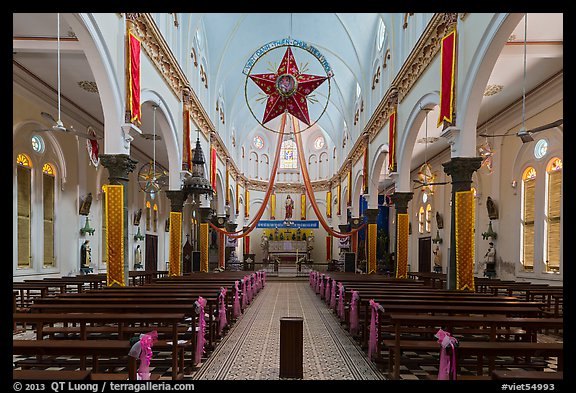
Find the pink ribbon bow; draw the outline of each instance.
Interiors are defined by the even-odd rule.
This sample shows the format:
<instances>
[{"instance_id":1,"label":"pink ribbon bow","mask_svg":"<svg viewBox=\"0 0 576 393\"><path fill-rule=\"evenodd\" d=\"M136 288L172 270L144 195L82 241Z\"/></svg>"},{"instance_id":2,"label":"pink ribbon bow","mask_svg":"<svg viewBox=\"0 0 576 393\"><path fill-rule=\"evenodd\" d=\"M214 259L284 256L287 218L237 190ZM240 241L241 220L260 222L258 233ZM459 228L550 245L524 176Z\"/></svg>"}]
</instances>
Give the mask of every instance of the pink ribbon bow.
<instances>
[{"instance_id":1,"label":"pink ribbon bow","mask_svg":"<svg viewBox=\"0 0 576 393\"><path fill-rule=\"evenodd\" d=\"M233 308L234 318L238 318L240 316L241 312L239 297L239 290L238 285L239 287L239 283L236 279L235 284L235 293L234 304Z\"/></svg>"},{"instance_id":2,"label":"pink ribbon bow","mask_svg":"<svg viewBox=\"0 0 576 393\"><path fill-rule=\"evenodd\" d=\"M218 297L219 301L219 316L218 335L222 335L221 334L224 328L227 324L226 308L226 304L225 299L227 290L225 289L227 288L221 288L220 293Z\"/></svg>"},{"instance_id":3,"label":"pink ribbon bow","mask_svg":"<svg viewBox=\"0 0 576 393\"><path fill-rule=\"evenodd\" d=\"M438 342L441 346L440 353L440 363L439 367L438 380L456 380L457 373L456 366L456 351L455 347L458 343L457 339L451 336L450 333L439 329L435 336L438 340ZM447 352L447 347L451 347L451 357Z\"/></svg>"},{"instance_id":4,"label":"pink ribbon bow","mask_svg":"<svg viewBox=\"0 0 576 393\"><path fill-rule=\"evenodd\" d=\"M358 311L358 307L359 295L357 291L352 291L352 297L350 309L350 332L353 336L354 335L358 334L359 328Z\"/></svg>"},{"instance_id":5,"label":"pink ribbon bow","mask_svg":"<svg viewBox=\"0 0 576 393\"><path fill-rule=\"evenodd\" d=\"M202 356L204 352L204 346L206 341L205 336L206 325L204 309L207 303L207 300L200 296L197 301L199 308L198 315L199 327L197 332L197 336L195 354L195 364L199 364L201 360Z\"/></svg>"},{"instance_id":6,"label":"pink ribbon bow","mask_svg":"<svg viewBox=\"0 0 576 393\"><path fill-rule=\"evenodd\" d=\"M151 359L153 354L152 350L153 344L157 341L158 337L157 331L152 331L146 334L141 334L138 342L133 345L130 350L129 355L140 359L140 365L137 374L141 380L149 380L151 374L149 370Z\"/></svg>"},{"instance_id":7,"label":"pink ribbon bow","mask_svg":"<svg viewBox=\"0 0 576 393\"><path fill-rule=\"evenodd\" d=\"M340 319L343 320L345 319L344 310L344 285L340 282L339 284L338 282L339 293L338 306L337 313Z\"/></svg>"},{"instance_id":8,"label":"pink ribbon bow","mask_svg":"<svg viewBox=\"0 0 576 393\"><path fill-rule=\"evenodd\" d=\"M369 337L368 354L369 359L372 360L372 355L376 355L377 353L378 334L379 328L379 322L378 311L381 305L372 299L369 302L371 310L371 320Z\"/></svg>"},{"instance_id":9,"label":"pink ribbon bow","mask_svg":"<svg viewBox=\"0 0 576 393\"><path fill-rule=\"evenodd\" d=\"M335 279L332 279L331 293L330 300L330 308L334 310L336 309L336 283Z\"/></svg>"}]
</instances>

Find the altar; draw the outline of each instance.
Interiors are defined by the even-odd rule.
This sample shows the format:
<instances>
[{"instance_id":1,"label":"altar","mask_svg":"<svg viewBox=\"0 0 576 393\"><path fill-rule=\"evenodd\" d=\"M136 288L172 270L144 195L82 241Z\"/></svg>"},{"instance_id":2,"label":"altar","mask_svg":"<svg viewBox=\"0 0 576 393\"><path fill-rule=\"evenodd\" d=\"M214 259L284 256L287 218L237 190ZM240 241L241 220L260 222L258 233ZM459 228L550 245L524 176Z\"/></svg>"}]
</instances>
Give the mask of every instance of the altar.
<instances>
[{"instance_id":1,"label":"altar","mask_svg":"<svg viewBox=\"0 0 576 393\"><path fill-rule=\"evenodd\" d=\"M307 253L307 242L304 240L270 240L269 243L269 247L268 251L271 259L278 258L282 262L296 262L297 258L305 257Z\"/></svg>"}]
</instances>

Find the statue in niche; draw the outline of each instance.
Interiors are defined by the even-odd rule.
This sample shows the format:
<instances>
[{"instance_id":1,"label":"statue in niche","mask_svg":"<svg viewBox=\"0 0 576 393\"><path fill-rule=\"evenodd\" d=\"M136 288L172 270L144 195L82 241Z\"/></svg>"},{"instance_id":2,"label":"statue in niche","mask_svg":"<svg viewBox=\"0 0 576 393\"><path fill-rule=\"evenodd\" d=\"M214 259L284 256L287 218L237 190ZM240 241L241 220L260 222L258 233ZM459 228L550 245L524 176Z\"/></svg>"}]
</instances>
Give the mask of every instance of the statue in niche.
<instances>
[{"instance_id":1,"label":"statue in niche","mask_svg":"<svg viewBox=\"0 0 576 393\"><path fill-rule=\"evenodd\" d=\"M491 220L495 220L498 219L498 212L495 204L493 200L488 195L486 205L488 216Z\"/></svg>"},{"instance_id":2,"label":"statue in niche","mask_svg":"<svg viewBox=\"0 0 576 393\"><path fill-rule=\"evenodd\" d=\"M484 257L484 276L489 278L493 278L496 274L495 267L495 253L494 244L493 242L489 242L489 247Z\"/></svg>"},{"instance_id":3,"label":"statue in niche","mask_svg":"<svg viewBox=\"0 0 576 393\"><path fill-rule=\"evenodd\" d=\"M89 214L92 201L92 193L88 193L84 198L81 198L80 205L79 214L87 216Z\"/></svg>"},{"instance_id":4,"label":"statue in niche","mask_svg":"<svg viewBox=\"0 0 576 393\"><path fill-rule=\"evenodd\" d=\"M443 229L444 226L443 219L439 212L437 210L436 214L437 228L439 229Z\"/></svg>"},{"instance_id":5,"label":"statue in niche","mask_svg":"<svg viewBox=\"0 0 576 393\"><path fill-rule=\"evenodd\" d=\"M143 268L142 263L142 252L140 246L141 245L137 245L135 251L135 255L134 262L135 260L134 267L136 269L141 269Z\"/></svg>"},{"instance_id":6,"label":"statue in niche","mask_svg":"<svg viewBox=\"0 0 576 393\"><path fill-rule=\"evenodd\" d=\"M80 260L81 264L80 271L84 274L92 273L91 260L91 251L90 242L89 240L85 240L81 247L80 254Z\"/></svg>"},{"instance_id":7,"label":"statue in niche","mask_svg":"<svg viewBox=\"0 0 576 393\"><path fill-rule=\"evenodd\" d=\"M140 223L142 213L142 209L141 208L135 213L133 223L134 226L138 226Z\"/></svg>"},{"instance_id":8,"label":"statue in niche","mask_svg":"<svg viewBox=\"0 0 576 393\"><path fill-rule=\"evenodd\" d=\"M264 260L268 260L269 256L269 240L268 238L264 233L261 240L261 247L264 253L263 258Z\"/></svg>"},{"instance_id":9,"label":"statue in niche","mask_svg":"<svg viewBox=\"0 0 576 393\"><path fill-rule=\"evenodd\" d=\"M291 219L292 217L294 205L294 200L292 199L291 198L288 194L285 203L286 212L285 215L285 219Z\"/></svg>"},{"instance_id":10,"label":"statue in niche","mask_svg":"<svg viewBox=\"0 0 576 393\"><path fill-rule=\"evenodd\" d=\"M436 245L436 247L433 252L434 256L434 272L439 273L443 272L442 271L441 254L441 252L438 245Z\"/></svg>"}]
</instances>

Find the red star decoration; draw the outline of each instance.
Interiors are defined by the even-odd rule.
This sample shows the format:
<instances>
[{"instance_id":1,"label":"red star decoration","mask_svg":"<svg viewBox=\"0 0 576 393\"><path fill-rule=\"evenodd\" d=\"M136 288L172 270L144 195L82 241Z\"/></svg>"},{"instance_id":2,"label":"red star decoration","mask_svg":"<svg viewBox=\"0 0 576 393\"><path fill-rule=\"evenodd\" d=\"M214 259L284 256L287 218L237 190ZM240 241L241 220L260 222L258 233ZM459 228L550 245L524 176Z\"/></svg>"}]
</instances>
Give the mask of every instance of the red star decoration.
<instances>
[{"instance_id":1,"label":"red star decoration","mask_svg":"<svg viewBox=\"0 0 576 393\"><path fill-rule=\"evenodd\" d=\"M249 76L268 97L264 115L262 122L264 124L268 122L286 111L294 116L306 124L310 125L309 115L306 97L325 81L329 77L325 77L300 73L290 47L288 47L276 73L272 74L256 74Z\"/></svg>"}]
</instances>

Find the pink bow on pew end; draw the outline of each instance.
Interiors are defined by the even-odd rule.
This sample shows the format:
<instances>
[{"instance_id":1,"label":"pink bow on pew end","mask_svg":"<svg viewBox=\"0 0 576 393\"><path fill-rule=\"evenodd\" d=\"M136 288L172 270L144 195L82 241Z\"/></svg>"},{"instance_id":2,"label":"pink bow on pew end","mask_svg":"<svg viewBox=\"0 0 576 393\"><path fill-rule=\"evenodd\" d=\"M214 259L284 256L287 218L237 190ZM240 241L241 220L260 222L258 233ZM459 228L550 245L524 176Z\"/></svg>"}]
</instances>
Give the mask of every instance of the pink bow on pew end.
<instances>
[{"instance_id":1,"label":"pink bow on pew end","mask_svg":"<svg viewBox=\"0 0 576 393\"><path fill-rule=\"evenodd\" d=\"M325 275L322 275L320 279L319 289L320 299L323 299L324 297L324 280L323 276Z\"/></svg>"},{"instance_id":2,"label":"pink bow on pew end","mask_svg":"<svg viewBox=\"0 0 576 393\"><path fill-rule=\"evenodd\" d=\"M244 310L246 308L247 304L247 294L246 281L246 277L244 277L241 282L242 282L242 293L241 308Z\"/></svg>"},{"instance_id":3,"label":"pink bow on pew end","mask_svg":"<svg viewBox=\"0 0 576 393\"><path fill-rule=\"evenodd\" d=\"M328 305L330 301L330 279L328 279L326 280L325 295L324 293L325 301Z\"/></svg>"},{"instance_id":4,"label":"pink bow on pew end","mask_svg":"<svg viewBox=\"0 0 576 393\"><path fill-rule=\"evenodd\" d=\"M335 279L332 279L331 292L330 301L330 305L329 305L332 310L335 310L336 308L336 283Z\"/></svg>"},{"instance_id":5,"label":"pink bow on pew end","mask_svg":"<svg viewBox=\"0 0 576 393\"><path fill-rule=\"evenodd\" d=\"M201 362L202 354L204 353L205 339L205 335L206 325L204 309L207 303L207 300L200 296L196 302L198 308L197 312L199 320L199 325L197 333L196 347L195 352L195 364L199 364Z\"/></svg>"},{"instance_id":6,"label":"pink bow on pew end","mask_svg":"<svg viewBox=\"0 0 576 393\"><path fill-rule=\"evenodd\" d=\"M338 282L339 293L338 306L337 313L340 319L340 320L344 320L345 317L344 312L344 285L340 282L339 284Z\"/></svg>"},{"instance_id":7,"label":"pink bow on pew end","mask_svg":"<svg viewBox=\"0 0 576 393\"><path fill-rule=\"evenodd\" d=\"M350 334L354 336L358 334L359 330L359 324L358 307L359 295L357 291L352 291L352 298L350 308Z\"/></svg>"},{"instance_id":8,"label":"pink bow on pew end","mask_svg":"<svg viewBox=\"0 0 576 393\"><path fill-rule=\"evenodd\" d=\"M239 287L239 282L237 281L235 281L235 293L234 304L233 308L234 318L238 318L240 316L241 312L239 297L239 290L238 285Z\"/></svg>"},{"instance_id":9,"label":"pink bow on pew end","mask_svg":"<svg viewBox=\"0 0 576 393\"><path fill-rule=\"evenodd\" d=\"M371 310L371 320L369 337L368 354L368 358L372 361L372 356L377 353L378 332L379 328L379 322L378 311L380 308L380 304L371 299L369 302Z\"/></svg>"},{"instance_id":10,"label":"pink bow on pew end","mask_svg":"<svg viewBox=\"0 0 576 393\"><path fill-rule=\"evenodd\" d=\"M140 359L140 365L137 373L140 380L149 380L151 374L149 370L151 360L153 352L152 351L153 344L157 341L158 337L157 331L152 331L146 334L141 334L138 341L132 346L129 352L129 356Z\"/></svg>"},{"instance_id":11,"label":"pink bow on pew end","mask_svg":"<svg viewBox=\"0 0 576 393\"><path fill-rule=\"evenodd\" d=\"M219 316L218 335L222 335L221 334L224 328L227 324L226 308L226 304L225 299L227 290L225 289L227 288L221 288L220 293L218 297L219 303Z\"/></svg>"},{"instance_id":12,"label":"pink bow on pew end","mask_svg":"<svg viewBox=\"0 0 576 393\"><path fill-rule=\"evenodd\" d=\"M450 335L450 333L439 329L435 336L441 346L440 353L440 360L439 371L437 379L440 380L456 380L457 373L456 366L456 347L458 344L458 340ZM447 352L447 348L451 347L451 356Z\"/></svg>"}]
</instances>

